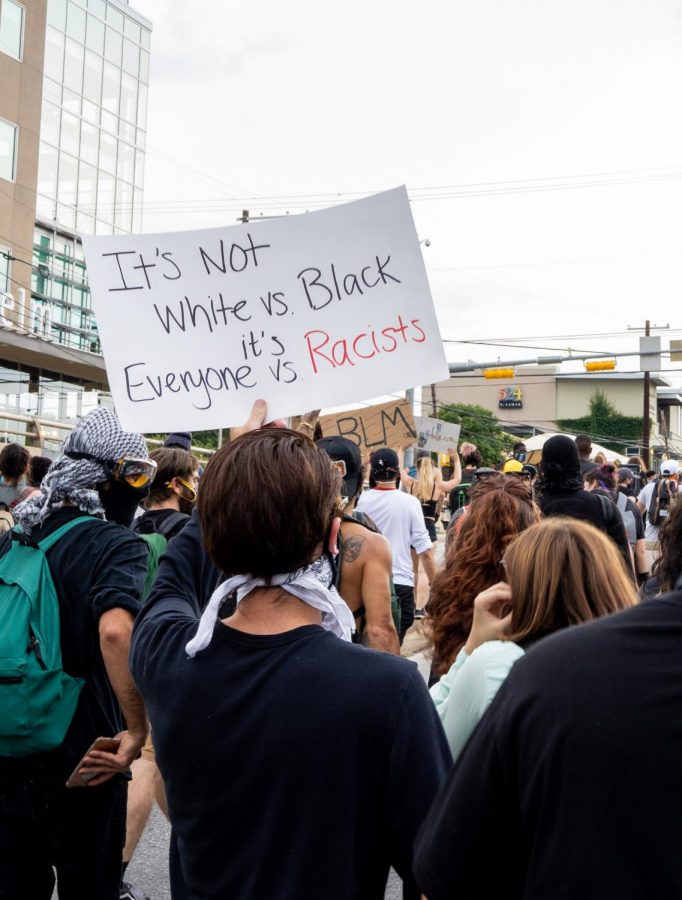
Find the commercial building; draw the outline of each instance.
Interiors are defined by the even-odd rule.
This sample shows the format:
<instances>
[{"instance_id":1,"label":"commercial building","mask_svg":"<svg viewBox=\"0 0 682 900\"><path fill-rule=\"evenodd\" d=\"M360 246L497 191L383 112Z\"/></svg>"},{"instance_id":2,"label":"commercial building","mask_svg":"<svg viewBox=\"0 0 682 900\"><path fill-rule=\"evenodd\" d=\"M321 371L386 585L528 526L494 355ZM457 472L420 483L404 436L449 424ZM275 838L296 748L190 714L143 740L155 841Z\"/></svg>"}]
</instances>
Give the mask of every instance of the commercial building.
<instances>
[{"instance_id":1,"label":"commercial building","mask_svg":"<svg viewBox=\"0 0 682 900\"><path fill-rule=\"evenodd\" d=\"M140 230L145 154L151 23L120 0L0 0L0 195L0 438L57 447L67 426L98 403L108 402L108 387L90 296L79 234L113 234Z\"/></svg>"},{"instance_id":2,"label":"commercial building","mask_svg":"<svg viewBox=\"0 0 682 900\"><path fill-rule=\"evenodd\" d=\"M494 411L502 428L513 434L527 435L547 431L558 431L558 420L579 418L588 414L590 401L596 391L603 393L621 415L643 417L643 375L632 372L603 372L591 374L562 374L557 366L517 366L511 379L486 379L481 373L454 375L447 381L436 385L436 404L473 404ZM650 404L652 427L650 444L656 455L682 455L682 390L671 386L670 382L660 374L652 373L650 379ZM432 401L430 388L424 391L422 401L427 409Z\"/></svg>"}]
</instances>

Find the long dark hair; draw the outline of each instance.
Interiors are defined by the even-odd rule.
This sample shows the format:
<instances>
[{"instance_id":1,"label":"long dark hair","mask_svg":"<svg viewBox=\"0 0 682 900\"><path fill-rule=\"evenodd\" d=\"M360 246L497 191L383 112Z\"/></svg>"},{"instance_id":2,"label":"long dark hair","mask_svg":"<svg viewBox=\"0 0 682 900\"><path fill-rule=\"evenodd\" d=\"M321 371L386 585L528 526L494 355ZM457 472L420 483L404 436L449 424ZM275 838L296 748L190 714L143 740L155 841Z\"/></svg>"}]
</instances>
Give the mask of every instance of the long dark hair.
<instances>
[{"instance_id":1,"label":"long dark hair","mask_svg":"<svg viewBox=\"0 0 682 900\"><path fill-rule=\"evenodd\" d=\"M668 514L664 519L659 529L660 555L655 561L652 568L652 573L658 580L661 593L673 590L678 579L682 573L682 500L676 499L669 506Z\"/></svg>"}]
</instances>

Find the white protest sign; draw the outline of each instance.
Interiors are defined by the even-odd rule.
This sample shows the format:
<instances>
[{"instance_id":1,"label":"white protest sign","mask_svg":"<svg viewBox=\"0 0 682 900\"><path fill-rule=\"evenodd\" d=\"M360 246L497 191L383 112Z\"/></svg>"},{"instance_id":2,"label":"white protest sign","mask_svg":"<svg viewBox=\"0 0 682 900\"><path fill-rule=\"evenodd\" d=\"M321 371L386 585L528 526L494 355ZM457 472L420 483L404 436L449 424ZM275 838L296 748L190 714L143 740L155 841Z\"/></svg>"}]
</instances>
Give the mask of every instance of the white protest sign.
<instances>
[{"instance_id":1,"label":"white protest sign","mask_svg":"<svg viewBox=\"0 0 682 900\"><path fill-rule=\"evenodd\" d=\"M461 428L459 424L447 422L434 418L414 416L417 433L417 447L434 452L446 453L449 448L457 448Z\"/></svg>"},{"instance_id":2,"label":"white protest sign","mask_svg":"<svg viewBox=\"0 0 682 900\"><path fill-rule=\"evenodd\" d=\"M258 397L267 400L269 418L284 417L310 409L345 404L370 394L374 396L449 377L423 261L404 187L362 200L313 213L224 228L159 234L83 238L92 299L115 407L124 428L146 432L207 429L241 424Z\"/></svg>"}]
</instances>

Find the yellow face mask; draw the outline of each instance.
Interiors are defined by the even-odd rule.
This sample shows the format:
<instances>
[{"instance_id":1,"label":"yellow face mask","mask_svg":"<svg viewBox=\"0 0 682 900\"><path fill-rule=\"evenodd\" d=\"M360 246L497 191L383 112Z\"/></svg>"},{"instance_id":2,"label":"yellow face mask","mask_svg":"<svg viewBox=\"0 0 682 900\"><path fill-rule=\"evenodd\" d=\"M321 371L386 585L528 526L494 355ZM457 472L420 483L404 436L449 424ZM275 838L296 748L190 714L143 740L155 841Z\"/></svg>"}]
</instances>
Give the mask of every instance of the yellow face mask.
<instances>
[{"instance_id":1,"label":"yellow face mask","mask_svg":"<svg viewBox=\"0 0 682 900\"><path fill-rule=\"evenodd\" d=\"M177 475L172 481L166 482L165 487L175 491L181 498L193 504L196 502L197 496L196 488L191 484ZM174 482L179 482L185 490L178 489Z\"/></svg>"}]
</instances>

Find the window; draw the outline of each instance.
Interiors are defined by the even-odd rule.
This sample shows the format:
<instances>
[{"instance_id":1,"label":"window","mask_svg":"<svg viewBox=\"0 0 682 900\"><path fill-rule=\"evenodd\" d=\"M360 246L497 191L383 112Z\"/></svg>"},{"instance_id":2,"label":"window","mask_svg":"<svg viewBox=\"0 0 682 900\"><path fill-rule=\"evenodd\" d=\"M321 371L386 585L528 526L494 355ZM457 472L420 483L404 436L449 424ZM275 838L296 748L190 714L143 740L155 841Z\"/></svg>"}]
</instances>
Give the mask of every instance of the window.
<instances>
[{"instance_id":1,"label":"window","mask_svg":"<svg viewBox=\"0 0 682 900\"><path fill-rule=\"evenodd\" d=\"M0 178L10 181L15 181L16 169L17 131L17 126L0 118Z\"/></svg>"},{"instance_id":2,"label":"window","mask_svg":"<svg viewBox=\"0 0 682 900\"><path fill-rule=\"evenodd\" d=\"M1 0L0 5L0 50L18 60L22 60L23 50L23 42L24 20L25 11L23 6L13 0Z\"/></svg>"}]
</instances>

